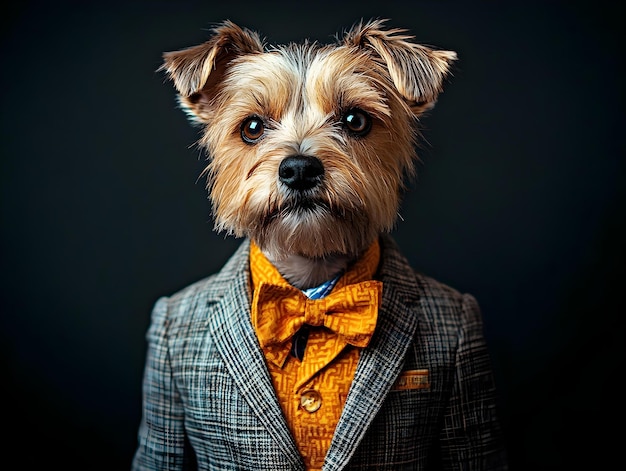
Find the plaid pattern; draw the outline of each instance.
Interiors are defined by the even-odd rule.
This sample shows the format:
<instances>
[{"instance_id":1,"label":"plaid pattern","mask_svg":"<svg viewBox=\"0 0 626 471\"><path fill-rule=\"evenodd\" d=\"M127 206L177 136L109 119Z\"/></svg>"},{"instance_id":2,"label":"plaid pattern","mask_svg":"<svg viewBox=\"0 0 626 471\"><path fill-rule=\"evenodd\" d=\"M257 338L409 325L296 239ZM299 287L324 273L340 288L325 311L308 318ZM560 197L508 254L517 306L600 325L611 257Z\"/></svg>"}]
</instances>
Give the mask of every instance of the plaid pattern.
<instances>
[{"instance_id":1,"label":"plaid pattern","mask_svg":"<svg viewBox=\"0 0 626 471\"><path fill-rule=\"evenodd\" d=\"M381 237L381 265L377 278L384 282L383 299L376 331L368 347L362 350L353 382L324 464L324 470L507 470L495 403L495 391L477 301L422 275L414 273L389 236ZM305 470L286 424L250 320L250 286L248 270L249 243L245 241L219 273L156 303L147 335L148 350L143 387L144 411L138 434L139 443L132 465L132 470ZM428 369L430 388L394 390L393 385L402 371Z\"/></svg>"}]
</instances>

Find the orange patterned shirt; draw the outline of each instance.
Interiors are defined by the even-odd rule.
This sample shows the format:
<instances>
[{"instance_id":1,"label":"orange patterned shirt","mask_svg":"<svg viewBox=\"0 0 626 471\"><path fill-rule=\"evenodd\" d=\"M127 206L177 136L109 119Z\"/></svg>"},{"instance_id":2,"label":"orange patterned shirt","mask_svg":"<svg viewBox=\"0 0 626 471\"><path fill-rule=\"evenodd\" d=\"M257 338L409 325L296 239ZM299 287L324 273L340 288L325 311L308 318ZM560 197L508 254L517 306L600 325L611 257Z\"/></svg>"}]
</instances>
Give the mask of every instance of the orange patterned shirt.
<instances>
[{"instance_id":1,"label":"orange patterned shirt","mask_svg":"<svg viewBox=\"0 0 626 471\"><path fill-rule=\"evenodd\" d=\"M292 339L278 346L274 345L262 347L277 396L292 435L308 470L321 470L356 370L360 349L348 344L346 340L324 327L310 327L304 356L301 361L290 355ZM338 281L331 294L348 285L372 279L378 266L380 255L380 248L377 240L356 263ZM254 290L263 282L286 286L290 285L265 257L256 245L252 242L250 253L251 276ZM263 345L263 338L273 335L253 316L253 322L257 336Z\"/></svg>"}]
</instances>

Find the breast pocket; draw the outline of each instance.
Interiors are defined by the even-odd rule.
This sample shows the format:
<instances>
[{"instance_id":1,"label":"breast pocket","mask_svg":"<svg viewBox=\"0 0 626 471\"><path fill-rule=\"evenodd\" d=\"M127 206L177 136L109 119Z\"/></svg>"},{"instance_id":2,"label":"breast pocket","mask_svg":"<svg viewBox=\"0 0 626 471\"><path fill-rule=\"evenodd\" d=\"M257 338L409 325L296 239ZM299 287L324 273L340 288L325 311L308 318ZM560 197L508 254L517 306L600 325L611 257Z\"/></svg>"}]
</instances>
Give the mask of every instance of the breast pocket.
<instances>
[{"instance_id":1,"label":"breast pocket","mask_svg":"<svg viewBox=\"0 0 626 471\"><path fill-rule=\"evenodd\" d=\"M408 369L401 373L389 392L366 435L352 463L362 465L377 465L379 469L409 469L421 469L438 434L445 408L446 398L438 386L437 375L426 369ZM381 459L377 464L373 459Z\"/></svg>"}]
</instances>

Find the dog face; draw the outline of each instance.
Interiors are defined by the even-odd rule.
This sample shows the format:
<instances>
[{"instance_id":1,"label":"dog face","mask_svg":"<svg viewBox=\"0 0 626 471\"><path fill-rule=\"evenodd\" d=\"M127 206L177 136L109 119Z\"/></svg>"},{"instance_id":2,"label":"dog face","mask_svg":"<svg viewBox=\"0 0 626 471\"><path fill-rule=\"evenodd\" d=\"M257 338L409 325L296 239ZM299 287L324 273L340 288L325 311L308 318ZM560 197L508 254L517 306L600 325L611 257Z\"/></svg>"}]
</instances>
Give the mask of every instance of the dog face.
<instances>
[{"instance_id":1,"label":"dog face","mask_svg":"<svg viewBox=\"0 0 626 471\"><path fill-rule=\"evenodd\" d=\"M385 30L382 20L357 24L333 45L306 43L266 48L256 33L226 22L214 29L212 38L203 44L180 51L165 53L163 67L179 92L179 103L193 120L203 127L199 143L208 150L209 164L206 170L216 229L240 237L251 237L270 258L277 260L294 254L309 258L322 258L337 255L358 256L381 232L393 229L405 178L413 173L418 117L433 106L455 56L455 52L434 50L414 43L400 30Z\"/></svg>"}]
</instances>

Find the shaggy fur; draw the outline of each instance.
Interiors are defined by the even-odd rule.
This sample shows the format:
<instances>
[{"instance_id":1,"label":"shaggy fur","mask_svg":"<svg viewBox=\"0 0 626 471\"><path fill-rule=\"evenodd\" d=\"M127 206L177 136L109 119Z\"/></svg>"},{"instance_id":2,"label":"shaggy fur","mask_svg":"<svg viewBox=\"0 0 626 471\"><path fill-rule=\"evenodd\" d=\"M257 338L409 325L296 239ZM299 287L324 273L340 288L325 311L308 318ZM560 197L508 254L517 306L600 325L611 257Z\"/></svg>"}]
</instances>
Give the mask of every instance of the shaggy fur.
<instances>
[{"instance_id":1,"label":"shaggy fur","mask_svg":"<svg viewBox=\"0 0 626 471\"><path fill-rule=\"evenodd\" d=\"M406 177L413 174L418 133L417 118L433 106L456 57L455 52L436 50L413 42L403 29L385 29L385 20L358 23L330 46L311 42L266 47L258 34L227 21L215 28L210 40L197 46L164 54L163 69L178 91L180 105L202 129L201 145L208 151L209 163L206 171L217 231L254 240L287 280L301 289L316 285L336 275L363 252L380 233L393 229ZM294 172L303 172L303 180L293 183L289 176Z\"/></svg>"}]
</instances>

